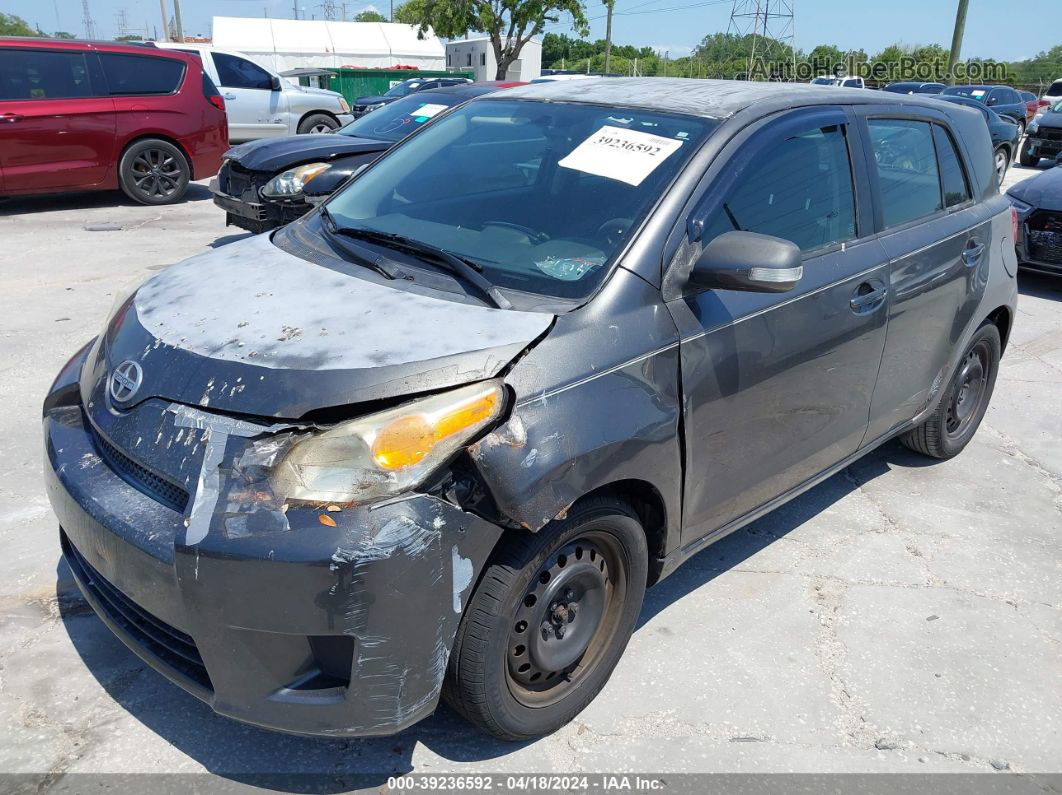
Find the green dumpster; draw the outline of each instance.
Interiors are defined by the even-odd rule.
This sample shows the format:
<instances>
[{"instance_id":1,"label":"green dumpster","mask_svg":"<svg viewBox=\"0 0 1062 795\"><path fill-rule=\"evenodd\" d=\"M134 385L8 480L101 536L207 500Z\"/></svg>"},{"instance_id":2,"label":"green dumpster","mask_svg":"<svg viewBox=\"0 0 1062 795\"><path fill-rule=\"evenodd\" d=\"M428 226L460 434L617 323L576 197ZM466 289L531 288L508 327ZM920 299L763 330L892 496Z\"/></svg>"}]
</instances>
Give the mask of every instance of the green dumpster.
<instances>
[{"instance_id":1,"label":"green dumpster","mask_svg":"<svg viewBox=\"0 0 1062 795\"><path fill-rule=\"evenodd\" d=\"M399 82L413 78L448 77L466 77L472 80L475 74L471 71L461 71L455 72L434 70L353 68L355 69L331 69L336 76L330 82L329 89L340 92L352 106L358 96L380 96Z\"/></svg>"}]
</instances>

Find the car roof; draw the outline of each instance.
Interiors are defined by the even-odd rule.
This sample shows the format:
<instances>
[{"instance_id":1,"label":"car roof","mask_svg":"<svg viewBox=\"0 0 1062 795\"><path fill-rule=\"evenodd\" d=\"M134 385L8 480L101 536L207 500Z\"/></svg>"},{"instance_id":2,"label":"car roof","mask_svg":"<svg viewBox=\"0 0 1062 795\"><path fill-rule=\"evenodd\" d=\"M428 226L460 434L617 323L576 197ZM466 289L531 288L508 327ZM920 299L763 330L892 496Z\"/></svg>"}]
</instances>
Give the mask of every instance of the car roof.
<instances>
[{"instance_id":1,"label":"car roof","mask_svg":"<svg viewBox=\"0 0 1062 795\"><path fill-rule=\"evenodd\" d=\"M838 87L825 93L820 87L806 84L672 78L604 78L531 84L506 91L497 97L635 107L723 120L751 106L762 106L765 114L781 109L805 105L845 104L918 105L932 108L931 100L913 95L904 95L887 92L869 92L864 89Z\"/></svg>"},{"instance_id":2,"label":"car roof","mask_svg":"<svg viewBox=\"0 0 1062 795\"><path fill-rule=\"evenodd\" d=\"M87 50L120 51L142 54L148 53L158 54L158 50L152 42L122 42L103 40L75 39L56 39L44 37L32 37L24 36L16 37L0 36L0 46L10 46L40 49L57 49L83 51Z\"/></svg>"},{"instance_id":3,"label":"car roof","mask_svg":"<svg viewBox=\"0 0 1062 795\"><path fill-rule=\"evenodd\" d=\"M521 83L508 83L501 81L491 81L476 83L461 83L417 92L416 96L421 96L433 94L446 94L472 98L504 89L510 86L521 86L527 84Z\"/></svg>"}]
</instances>

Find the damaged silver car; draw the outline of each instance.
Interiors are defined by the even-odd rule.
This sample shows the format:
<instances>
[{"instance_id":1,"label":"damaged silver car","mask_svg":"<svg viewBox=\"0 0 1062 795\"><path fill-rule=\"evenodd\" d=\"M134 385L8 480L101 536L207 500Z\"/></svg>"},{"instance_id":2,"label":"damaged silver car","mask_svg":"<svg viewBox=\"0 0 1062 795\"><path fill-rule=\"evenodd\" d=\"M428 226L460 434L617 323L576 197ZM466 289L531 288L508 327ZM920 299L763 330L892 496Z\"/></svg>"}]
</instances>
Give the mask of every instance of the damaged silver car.
<instances>
[{"instance_id":1,"label":"damaged silver car","mask_svg":"<svg viewBox=\"0 0 1062 795\"><path fill-rule=\"evenodd\" d=\"M933 458L953 457L970 441L987 408L1016 307L1014 215L998 190L987 129L974 111L912 96L784 85L659 79L606 79L535 85L478 98L431 122L363 171L321 208L272 234L253 237L168 267L119 300L101 332L61 371L44 404L46 477L65 559L99 619L148 664L224 716L301 734L358 736L396 733L433 712L442 696L473 723L503 739L537 737L569 722L604 687L636 625L645 592L687 558L894 438Z\"/></svg>"}]
</instances>

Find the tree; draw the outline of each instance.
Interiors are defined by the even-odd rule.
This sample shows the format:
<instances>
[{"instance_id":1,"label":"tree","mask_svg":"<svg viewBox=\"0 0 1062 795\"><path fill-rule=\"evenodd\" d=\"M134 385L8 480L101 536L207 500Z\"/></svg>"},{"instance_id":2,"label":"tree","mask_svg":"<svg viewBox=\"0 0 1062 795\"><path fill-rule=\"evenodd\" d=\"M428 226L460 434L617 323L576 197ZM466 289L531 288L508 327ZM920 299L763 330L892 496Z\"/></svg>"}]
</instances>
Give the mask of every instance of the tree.
<instances>
[{"instance_id":1,"label":"tree","mask_svg":"<svg viewBox=\"0 0 1062 795\"><path fill-rule=\"evenodd\" d=\"M389 22L388 17L373 9L368 9L362 11L355 15L354 21L359 22L373 22L384 23Z\"/></svg>"},{"instance_id":2,"label":"tree","mask_svg":"<svg viewBox=\"0 0 1062 795\"><path fill-rule=\"evenodd\" d=\"M422 32L431 27L436 34L446 38L461 38L469 31L478 31L487 34L493 49L497 65L496 80L505 79L509 67L518 57L525 44L534 36L542 33L546 24L558 22L560 13L570 14L574 30L584 37L589 31L581 0L409 0L396 10L395 17L396 21L418 26Z\"/></svg>"},{"instance_id":3,"label":"tree","mask_svg":"<svg viewBox=\"0 0 1062 795\"><path fill-rule=\"evenodd\" d=\"M64 31L57 31L52 34L52 38L59 39L71 40L77 38L74 34Z\"/></svg>"},{"instance_id":4,"label":"tree","mask_svg":"<svg viewBox=\"0 0 1062 795\"><path fill-rule=\"evenodd\" d=\"M115 41L125 42L134 41L144 41L143 36L138 34L128 34L124 35L115 37Z\"/></svg>"},{"instance_id":5,"label":"tree","mask_svg":"<svg viewBox=\"0 0 1062 795\"><path fill-rule=\"evenodd\" d=\"M0 35L15 36L31 36L38 37L41 35L24 20L16 15L0 13Z\"/></svg>"}]
</instances>

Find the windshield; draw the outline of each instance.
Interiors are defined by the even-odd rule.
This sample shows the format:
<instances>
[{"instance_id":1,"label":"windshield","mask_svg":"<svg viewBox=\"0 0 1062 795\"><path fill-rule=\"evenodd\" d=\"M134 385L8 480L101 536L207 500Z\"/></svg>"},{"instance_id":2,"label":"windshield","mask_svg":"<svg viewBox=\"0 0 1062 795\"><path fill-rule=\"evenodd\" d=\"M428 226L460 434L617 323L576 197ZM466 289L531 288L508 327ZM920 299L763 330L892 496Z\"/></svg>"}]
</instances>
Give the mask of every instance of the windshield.
<instances>
[{"instance_id":1,"label":"windshield","mask_svg":"<svg viewBox=\"0 0 1062 795\"><path fill-rule=\"evenodd\" d=\"M403 97L411 93L416 86L420 85L421 81L415 80L407 80L399 83L389 89L383 96L390 97Z\"/></svg>"},{"instance_id":2,"label":"windshield","mask_svg":"<svg viewBox=\"0 0 1062 795\"><path fill-rule=\"evenodd\" d=\"M969 86L952 86L944 89L941 93L945 95L960 96L969 97L983 103L988 96L988 89L983 87Z\"/></svg>"},{"instance_id":3,"label":"windshield","mask_svg":"<svg viewBox=\"0 0 1062 795\"><path fill-rule=\"evenodd\" d=\"M1062 79L1051 84L1046 93L1045 96L1055 97L1056 96L1062 96Z\"/></svg>"},{"instance_id":4,"label":"windshield","mask_svg":"<svg viewBox=\"0 0 1062 795\"><path fill-rule=\"evenodd\" d=\"M822 77L818 77L812 80L812 84L821 85L837 85L840 83L840 79L836 78Z\"/></svg>"},{"instance_id":5,"label":"windshield","mask_svg":"<svg viewBox=\"0 0 1062 795\"><path fill-rule=\"evenodd\" d=\"M397 142L439 113L463 101L464 97L454 94L424 92L413 96L405 97L375 110L357 119L336 132L341 135Z\"/></svg>"},{"instance_id":6,"label":"windshield","mask_svg":"<svg viewBox=\"0 0 1062 795\"><path fill-rule=\"evenodd\" d=\"M456 109L388 153L328 202L328 209L338 226L367 228L412 238L471 260L492 283L500 287L559 297L580 298L589 295L605 276L612 259L716 123L702 118L588 105L502 100L476 100Z\"/></svg>"}]
</instances>

